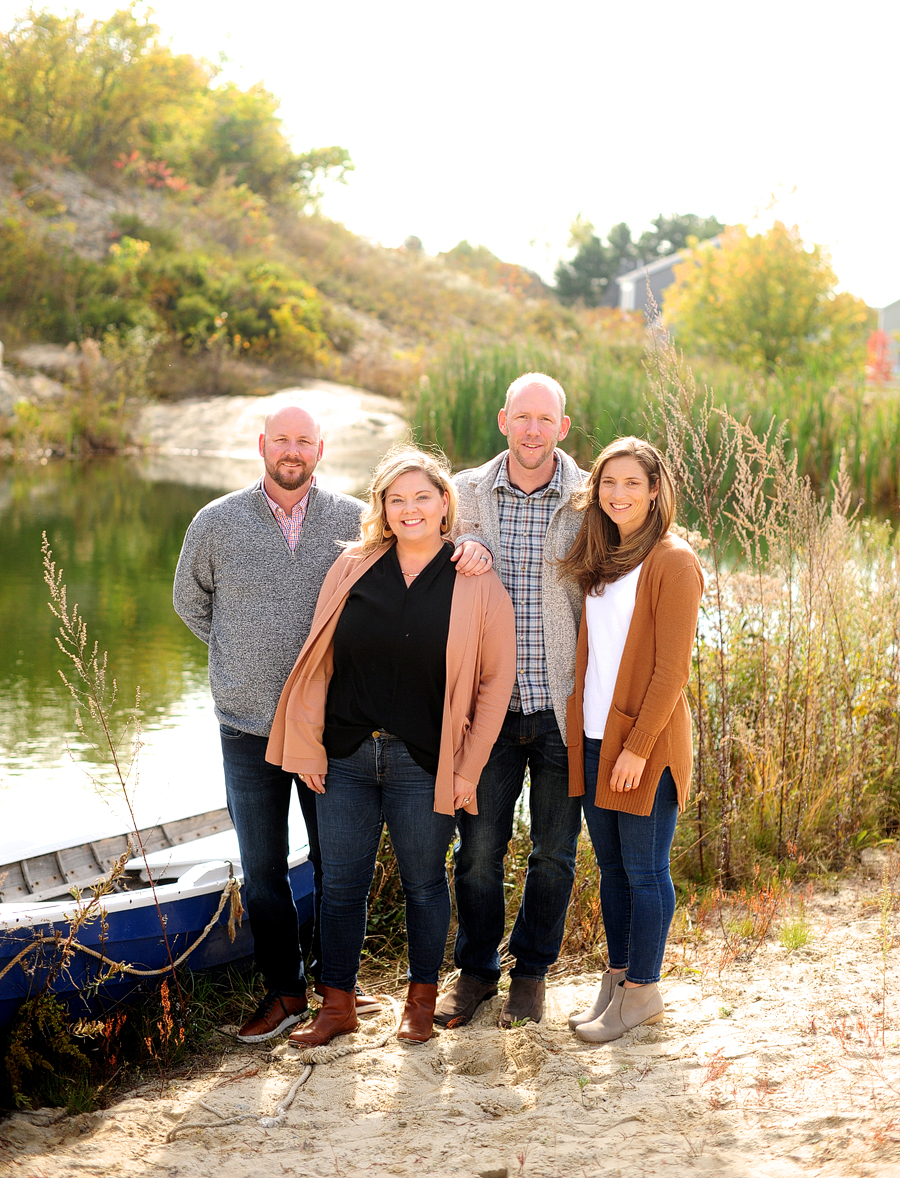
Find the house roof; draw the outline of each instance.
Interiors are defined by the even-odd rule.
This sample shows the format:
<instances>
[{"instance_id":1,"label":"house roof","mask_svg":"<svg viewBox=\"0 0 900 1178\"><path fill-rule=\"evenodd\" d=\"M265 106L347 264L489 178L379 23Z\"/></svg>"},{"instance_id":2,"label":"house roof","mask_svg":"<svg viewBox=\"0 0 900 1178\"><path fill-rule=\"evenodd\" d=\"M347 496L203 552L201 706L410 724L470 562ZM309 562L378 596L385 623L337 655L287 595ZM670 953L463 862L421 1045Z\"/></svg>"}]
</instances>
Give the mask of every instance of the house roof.
<instances>
[{"instance_id":1,"label":"house roof","mask_svg":"<svg viewBox=\"0 0 900 1178\"><path fill-rule=\"evenodd\" d=\"M656 260L648 264L640 266L619 276L615 280L619 285L636 281L670 267L683 261L682 253L680 251Z\"/></svg>"},{"instance_id":2,"label":"house roof","mask_svg":"<svg viewBox=\"0 0 900 1178\"><path fill-rule=\"evenodd\" d=\"M689 250L676 252L658 259L648 264L642 265L617 277L616 281L620 286L625 283L632 283L648 277L682 262L692 252ZM699 241L697 248L706 247L719 248L721 237L717 236Z\"/></svg>"}]
</instances>

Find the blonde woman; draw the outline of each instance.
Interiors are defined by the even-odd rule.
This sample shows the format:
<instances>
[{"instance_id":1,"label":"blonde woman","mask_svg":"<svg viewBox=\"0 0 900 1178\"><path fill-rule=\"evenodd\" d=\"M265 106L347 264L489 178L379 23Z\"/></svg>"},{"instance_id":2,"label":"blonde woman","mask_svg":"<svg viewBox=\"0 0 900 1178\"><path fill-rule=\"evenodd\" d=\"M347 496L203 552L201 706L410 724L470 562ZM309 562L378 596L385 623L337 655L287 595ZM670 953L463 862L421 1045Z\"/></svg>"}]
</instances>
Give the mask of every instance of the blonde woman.
<instances>
[{"instance_id":1,"label":"blonde woman","mask_svg":"<svg viewBox=\"0 0 900 1178\"><path fill-rule=\"evenodd\" d=\"M398 1038L424 1043L431 1035L439 972L449 931L450 903L445 862L458 808L477 814L477 783L503 722L515 675L514 611L507 592L493 571L474 577L457 576L449 536L455 520L456 493L444 463L431 455L405 446L389 453L374 471L359 541L347 547L324 580L310 634L280 697L266 758L299 775L315 793L323 876L321 919L323 1004L311 1025L290 1035L299 1046L319 1046L357 1027L355 986L366 926L367 902L383 827L387 824L404 888L409 964L409 989Z\"/></svg>"},{"instance_id":2,"label":"blonde woman","mask_svg":"<svg viewBox=\"0 0 900 1178\"><path fill-rule=\"evenodd\" d=\"M704 576L690 546L670 531L676 512L672 479L660 452L644 440L627 436L608 445L596 459L577 507L584 515L576 541L561 568L579 582L585 596L576 660L575 686L568 713L570 793L583 795L583 810L600 871L600 896L610 964L592 1007L569 1018L569 1026L586 1042L609 1042L636 1026L660 1020L665 1007L657 985L676 898L668 864L677 815L686 803L692 772L691 720L684 689L688 678Z\"/></svg>"}]
</instances>

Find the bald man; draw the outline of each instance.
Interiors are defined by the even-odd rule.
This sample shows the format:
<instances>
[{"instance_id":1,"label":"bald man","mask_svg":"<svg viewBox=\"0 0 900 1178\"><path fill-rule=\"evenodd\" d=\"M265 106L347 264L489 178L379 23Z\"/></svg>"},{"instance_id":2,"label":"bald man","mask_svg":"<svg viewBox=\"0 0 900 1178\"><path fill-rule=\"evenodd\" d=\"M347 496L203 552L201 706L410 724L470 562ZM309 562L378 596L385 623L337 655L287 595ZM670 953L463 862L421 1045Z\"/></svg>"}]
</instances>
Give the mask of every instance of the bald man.
<instances>
[{"instance_id":1,"label":"bald man","mask_svg":"<svg viewBox=\"0 0 900 1178\"><path fill-rule=\"evenodd\" d=\"M220 726L228 807L238 838L256 962L268 991L253 1016L239 1029L238 1039L249 1044L269 1039L296 1023L308 1012L307 987L296 912L287 873L289 803L296 787L308 831L318 895L320 871L314 794L287 773L265 761L267 739L283 685L308 634L322 581L340 552L339 542L357 538L362 502L319 486L314 475L324 447L319 424L307 410L291 405L268 416L258 442L266 473L253 485L209 503L197 514L187 531L175 576L174 606L185 623L209 648L209 681ZM358 1009L378 1009L374 1001L359 993ZM307 947L317 956L315 943Z\"/></svg>"}]
</instances>

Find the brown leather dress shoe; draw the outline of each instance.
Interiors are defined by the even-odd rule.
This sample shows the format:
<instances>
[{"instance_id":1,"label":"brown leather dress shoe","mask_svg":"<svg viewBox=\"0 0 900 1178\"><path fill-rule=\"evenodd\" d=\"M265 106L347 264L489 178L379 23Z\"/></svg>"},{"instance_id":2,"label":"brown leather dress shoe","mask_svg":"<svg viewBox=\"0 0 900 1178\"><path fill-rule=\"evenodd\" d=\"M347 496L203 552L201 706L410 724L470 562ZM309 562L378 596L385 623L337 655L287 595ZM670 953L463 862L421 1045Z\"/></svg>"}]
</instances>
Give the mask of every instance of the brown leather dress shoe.
<instances>
[{"instance_id":1,"label":"brown leather dress shoe","mask_svg":"<svg viewBox=\"0 0 900 1178\"><path fill-rule=\"evenodd\" d=\"M275 991L269 991L259 1004L253 1015L239 1030L237 1036L238 1041L244 1043L253 1043L265 1041L277 1035L302 1019L309 1011L306 995L285 995Z\"/></svg>"},{"instance_id":2,"label":"brown leather dress shoe","mask_svg":"<svg viewBox=\"0 0 900 1178\"><path fill-rule=\"evenodd\" d=\"M420 1044L428 1041L432 1035L437 989L436 985L410 982L408 993L400 1025L397 1032L397 1039Z\"/></svg>"},{"instance_id":3,"label":"brown leather dress shoe","mask_svg":"<svg viewBox=\"0 0 900 1178\"><path fill-rule=\"evenodd\" d=\"M299 1047L316 1047L325 1045L338 1035L355 1031L359 1025L356 1010L355 993L322 985L323 1004L310 1024L302 1030L295 1031L289 1038L289 1042Z\"/></svg>"}]
</instances>

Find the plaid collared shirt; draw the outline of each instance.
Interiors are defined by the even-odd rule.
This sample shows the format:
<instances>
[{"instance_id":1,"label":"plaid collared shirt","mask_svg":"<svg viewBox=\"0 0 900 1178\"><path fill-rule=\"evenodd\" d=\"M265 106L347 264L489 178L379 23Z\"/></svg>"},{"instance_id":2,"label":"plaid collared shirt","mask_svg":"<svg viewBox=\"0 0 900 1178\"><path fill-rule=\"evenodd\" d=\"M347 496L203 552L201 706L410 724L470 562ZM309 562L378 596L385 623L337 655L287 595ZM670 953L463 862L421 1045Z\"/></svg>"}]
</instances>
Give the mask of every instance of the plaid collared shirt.
<instances>
[{"instance_id":1,"label":"plaid collared shirt","mask_svg":"<svg viewBox=\"0 0 900 1178\"><path fill-rule=\"evenodd\" d=\"M553 708L546 662L542 617L542 571L544 542L551 519L559 504L562 489L561 464L557 461L553 477L547 485L529 495L510 484L507 461L502 461L494 485L498 498L502 564L502 580L514 604L517 638L517 676L509 709L529 714Z\"/></svg>"},{"instance_id":2,"label":"plaid collared shirt","mask_svg":"<svg viewBox=\"0 0 900 1178\"><path fill-rule=\"evenodd\" d=\"M268 504L292 552L296 549L300 536L308 505L310 491L315 482L315 476L313 476L306 494L294 507L289 517L284 509L269 496L265 489L265 478L261 485Z\"/></svg>"}]
</instances>

